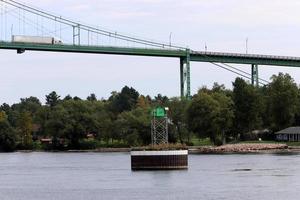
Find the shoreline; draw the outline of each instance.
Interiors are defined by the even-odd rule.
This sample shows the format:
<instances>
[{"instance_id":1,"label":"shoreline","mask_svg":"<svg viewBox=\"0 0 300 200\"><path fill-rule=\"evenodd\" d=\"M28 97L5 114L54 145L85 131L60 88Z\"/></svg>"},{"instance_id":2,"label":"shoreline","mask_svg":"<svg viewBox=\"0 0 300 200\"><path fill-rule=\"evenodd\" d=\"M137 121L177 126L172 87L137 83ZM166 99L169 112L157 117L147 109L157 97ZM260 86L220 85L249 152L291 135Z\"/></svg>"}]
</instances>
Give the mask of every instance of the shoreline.
<instances>
[{"instance_id":1,"label":"shoreline","mask_svg":"<svg viewBox=\"0 0 300 200\"><path fill-rule=\"evenodd\" d=\"M300 152L300 146L297 148L292 148L285 144L270 144L266 143L262 144L256 143L244 143L242 144L232 144L224 145L216 147L212 146L201 147L192 149L190 149L189 153L192 154L242 154L261 153L283 153L296 152Z\"/></svg>"},{"instance_id":2,"label":"shoreline","mask_svg":"<svg viewBox=\"0 0 300 200\"><path fill-rule=\"evenodd\" d=\"M250 144L244 143L246 144L233 144L218 146L219 147L211 146L187 146L189 154L221 154L219 155L226 154L248 154L263 153L261 154L268 153L300 153L300 146L289 146L285 144ZM50 152L73 153L126 153L130 152L132 148L98 148L100 149L84 150L77 150L57 151L27 150L20 150L15 152L29 153L34 152Z\"/></svg>"}]
</instances>

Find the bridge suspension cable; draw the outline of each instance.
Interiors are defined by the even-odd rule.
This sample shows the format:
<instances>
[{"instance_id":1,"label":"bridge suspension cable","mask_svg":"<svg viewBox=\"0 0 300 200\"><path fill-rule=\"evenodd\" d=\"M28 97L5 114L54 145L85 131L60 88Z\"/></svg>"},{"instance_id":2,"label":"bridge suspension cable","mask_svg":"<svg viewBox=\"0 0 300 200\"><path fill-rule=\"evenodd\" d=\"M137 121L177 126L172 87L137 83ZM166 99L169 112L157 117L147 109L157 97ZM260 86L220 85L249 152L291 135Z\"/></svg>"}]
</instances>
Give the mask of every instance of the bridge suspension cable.
<instances>
[{"instance_id":1,"label":"bridge suspension cable","mask_svg":"<svg viewBox=\"0 0 300 200\"><path fill-rule=\"evenodd\" d=\"M174 45L167 42L157 42L152 40L144 39L138 38L140 37L130 36L125 34L121 34L115 31L109 31L104 29L97 26L93 26L71 20L67 18L50 13L18 1L12 0L0 0L2 2L6 4L19 9L23 11L37 16L37 26L43 26L43 19L45 19L67 26L72 29L71 34L72 32L73 41L74 45L81 45L83 35L85 35L85 42L89 45L93 39L94 35L91 34L101 35L105 37L112 38L116 40L120 40L120 41L132 43L140 45L144 45L148 47L175 49L185 49L187 48L178 45ZM56 32L56 27L55 30L47 33ZM41 31L43 35L43 30L41 30ZM83 30L86 33L82 33ZM38 20L40 16L40 21ZM19 24L21 21L19 19Z\"/></svg>"},{"instance_id":2,"label":"bridge suspension cable","mask_svg":"<svg viewBox=\"0 0 300 200\"><path fill-rule=\"evenodd\" d=\"M270 83L267 81L258 77L258 65L266 65L300 66L300 59L293 57L272 56L262 55L253 55L213 52L207 52L193 51L186 47L178 45L174 45L170 42L159 42L130 35L108 30L97 26L88 25L77 21L44 11L41 9L30 6L17 0L0 0L1 22L0 40L2 44L1 49L16 49L18 53L23 53L28 50L37 51L53 51L64 52L87 53L112 54L125 55L152 56L180 58L180 69L181 77L180 84L182 97L190 98L190 61L205 62L209 62L216 66L236 74L244 78L251 80L253 85L263 84L264 85ZM15 42L9 38L9 30L12 36L18 36L17 33L22 37L22 35L29 36L39 36L50 37L51 41L55 44L45 45L18 42ZM252 74L227 64L225 63L231 63L252 64Z\"/></svg>"},{"instance_id":3,"label":"bridge suspension cable","mask_svg":"<svg viewBox=\"0 0 300 200\"><path fill-rule=\"evenodd\" d=\"M230 65L225 63L219 63L219 64L215 62L208 62L218 67L226 70L236 74L240 76L249 80L252 80L252 76L251 74L247 72ZM270 82L264 79L258 77L258 83L264 85L269 84ZM209 58L208 56L204 55L204 57Z\"/></svg>"},{"instance_id":4,"label":"bridge suspension cable","mask_svg":"<svg viewBox=\"0 0 300 200\"><path fill-rule=\"evenodd\" d=\"M245 72L247 71L244 71L235 67L225 63L221 63L224 65L235 70L237 70L237 71L250 76L251 78L251 73ZM260 78L258 78L259 80L266 83L267 84L271 83L270 82L264 79Z\"/></svg>"},{"instance_id":5,"label":"bridge suspension cable","mask_svg":"<svg viewBox=\"0 0 300 200\"><path fill-rule=\"evenodd\" d=\"M252 80L251 76L252 75L244 71L240 70L238 70L239 72L235 71L229 68L231 67L231 66L227 64L226 63L224 67L223 64L224 66L224 63L220 64L212 62L209 62L212 64L220 68L224 69L240 76L249 80ZM259 84L265 85L269 83L268 81L261 79L258 80L263 80L263 82L261 81L259 81ZM250 76L250 77L246 75L244 74L249 74ZM234 68L233 66L232 68ZM240 72L242 72L241 74Z\"/></svg>"}]
</instances>

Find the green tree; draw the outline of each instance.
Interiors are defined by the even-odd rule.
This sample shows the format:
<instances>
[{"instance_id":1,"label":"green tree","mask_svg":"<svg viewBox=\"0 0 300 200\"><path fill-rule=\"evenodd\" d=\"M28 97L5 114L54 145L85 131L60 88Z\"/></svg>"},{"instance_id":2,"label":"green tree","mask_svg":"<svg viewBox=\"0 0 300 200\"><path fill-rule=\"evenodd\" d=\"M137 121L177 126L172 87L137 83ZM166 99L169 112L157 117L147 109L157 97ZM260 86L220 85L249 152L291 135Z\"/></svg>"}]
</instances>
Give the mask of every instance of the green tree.
<instances>
[{"instance_id":1,"label":"green tree","mask_svg":"<svg viewBox=\"0 0 300 200\"><path fill-rule=\"evenodd\" d=\"M294 124L292 125L296 126L300 126L300 102L297 106L297 111L295 115L295 117ZM300 89L298 86L298 99L300 99Z\"/></svg>"},{"instance_id":2,"label":"green tree","mask_svg":"<svg viewBox=\"0 0 300 200\"><path fill-rule=\"evenodd\" d=\"M271 128L276 131L282 129L286 128L290 126L294 123L296 112L297 114L297 109L299 105L299 101L298 88L292 77L288 74L279 73L277 76L273 75L271 79L272 81L268 87L268 100L271 118Z\"/></svg>"},{"instance_id":3,"label":"green tree","mask_svg":"<svg viewBox=\"0 0 300 200\"><path fill-rule=\"evenodd\" d=\"M81 101L82 99L80 97L76 96L72 98L74 99L72 100L77 101Z\"/></svg>"},{"instance_id":4,"label":"green tree","mask_svg":"<svg viewBox=\"0 0 300 200\"><path fill-rule=\"evenodd\" d=\"M7 119L5 112L1 111L0 112L0 151L9 152L14 151L16 147L16 142L17 138L14 130L10 125Z\"/></svg>"},{"instance_id":5,"label":"green tree","mask_svg":"<svg viewBox=\"0 0 300 200\"><path fill-rule=\"evenodd\" d=\"M234 114L233 107L234 103L230 97L226 96L226 94L222 92L214 92L212 95L213 99L217 101L219 105L219 106L216 119L214 122L215 123L215 127L213 139L215 144L222 144L226 143L226 138L230 132L232 128L233 118L234 120Z\"/></svg>"},{"instance_id":6,"label":"green tree","mask_svg":"<svg viewBox=\"0 0 300 200\"><path fill-rule=\"evenodd\" d=\"M51 138L52 138L52 143L51 148L57 150L61 150L64 148L64 144L61 141L64 137L66 125L68 124L68 113L67 113L62 105L58 105L52 109L49 109L47 114L47 118L44 122L44 135L46 135Z\"/></svg>"},{"instance_id":7,"label":"green tree","mask_svg":"<svg viewBox=\"0 0 300 200\"><path fill-rule=\"evenodd\" d=\"M65 130L64 132L65 136L69 141L69 148L75 149L79 149L80 147L80 140L81 140L86 137L87 133L92 129L90 128L96 126L95 124L94 126L93 113L93 106L90 104L91 102L79 100L68 100L70 101L65 101L60 104L60 105L64 107L66 114L65 112L64 122Z\"/></svg>"},{"instance_id":8,"label":"green tree","mask_svg":"<svg viewBox=\"0 0 300 200\"><path fill-rule=\"evenodd\" d=\"M0 107L0 111L2 111L6 113L8 113L11 109L9 105L5 103L3 103Z\"/></svg>"},{"instance_id":9,"label":"green tree","mask_svg":"<svg viewBox=\"0 0 300 200\"><path fill-rule=\"evenodd\" d=\"M60 100L60 96L54 91L50 93L51 94L46 95L46 105L50 106L52 108L58 104Z\"/></svg>"},{"instance_id":10,"label":"green tree","mask_svg":"<svg viewBox=\"0 0 300 200\"><path fill-rule=\"evenodd\" d=\"M126 87L123 87L120 93L112 93L112 95L110 98L112 109L115 112L120 113L124 111L129 111L135 108L136 105L139 97L139 93L133 88L131 87L130 89L128 86L124 86Z\"/></svg>"},{"instance_id":11,"label":"green tree","mask_svg":"<svg viewBox=\"0 0 300 200\"><path fill-rule=\"evenodd\" d=\"M114 121L109 114L104 111L102 112L97 113L98 128L97 135L99 139L103 140L108 144L110 140L114 138L113 134L116 130Z\"/></svg>"},{"instance_id":12,"label":"green tree","mask_svg":"<svg viewBox=\"0 0 300 200\"><path fill-rule=\"evenodd\" d=\"M233 117L233 113L232 106L233 104L231 99L222 93L215 93L209 94L200 90L198 94L194 97L189 106L187 110L187 122L189 130L193 132L197 133L199 138L204 138L209 137L213 143L218 145L222 143L222 140L225 136L226 131L230 129Z\"/></svg>"},{"instance_id":13,"label":"green tree","mask_svg":"<svg viewBox=\"0 0 300 200\"><path fill-rule=\"evenodd\" d=\"M20 109L23 111L27 111L32 113L36 113L40 108L41 107L41 103L39 99L36 97L32 97L32 96L28 98L21 98Z\"/></svg>"},{"instance_id":14,"label":"green tree","mask_svg":"<svg viewBox=\"0 0 300 200\"><path fill-rule=\"evenodd\" d=\"M72 100L73 99L71 95L68 94L68 95L64 97L63 101Z\"/></svg>"},{"instance_id":15,"label":"green tree","mask_svg":"<svg viewBox=\"0 0 300 200\"><path fill-rule=\"evenodd\" d=\"M122 136L126 141L129 145L134 145L138 143L138 144L143 145L147 145L151 143L151 133L150 124L151 120L149 112L144 110L140 108L137 108L131 111L125 112L124 112L120 114L117 120L117 122L120 126L119 131L120 131ZM132 142L134 137L136 139L138 140L134 140L136 142Z\"/></svg>"},{"instance_id":16,"label":"green tree","mask_svg":"<svg viewBox=\"0 0 300 200\"><path fill-rule=\"evenodd\" d=\"M165 105L169 102L169 98L166 96L161 95L163 94L158 94L158 95L154 97L154 103L157 105L161 105L161 106Z\"/></svg>"},{"instance_id":17,"label":"green tree","mask_svg":"<svg viewBox=\"0 0 300 200\"><path fill-rule=\"evenodd\" d=\"M93 93L91 94L89 94L91 95L87 97L87 100L90 101L97 101L97 98L95 94Z\"/></svg>"},{"instance_id":18,"label":"green tree","mask_svg":"<svg viewBox=\"0 0 300 200\"><path fill-rule=\"evenodd\" d=\"M185 99L175 98L171 98L168 104L169 109L168 116L171 120L173 125L174 125L174 129L172 129L176 132L172 135L175 135L175 140L177 140L177 139L182 143L190 142L191 133L187 130L186 119L186 115L185 117L187 107L189 106L189 101Z\"/></svg>"},{"instance_id":19,"label":"green tree","mask_svg":"<svg viewBox=\"0 0 300 200\"><path fill-rule=\"evenodd\" d=\"M31 149L32 147L32 135L33 127L32 120L31 116L29 112L22 112L20 115L18 126L20 133L22 143L22 147L25 149Z\"/></svg>"},{"instance_id":20,"label":"green tree","mask_svg":"<svg viewBox=\"0 0 300 200\"><path fill-rule=\"evenodd\" d=\"M138 98L136 106L145 110L149 110L150 106L150 102L149 101L145 96L141 95L142 96L138 96L140 97Z\"/></svg>"},{"instance_id":21,"label":"green tree","mask_svg":"<svg viewBox=\"0 0 300 200\"><path fill-rule=\"evenodd\" d=\"M253 86L246 82L240 78L236 78L235 82L233 82L233 90L234 112L235 117L234 124L236 135L240 134L241 139L244 139L244 134L251 131L256 128L258 128L262 125L261 121L262 121L261 117L262 105L262 99L258 90Z\"/></svg>"},{"instance_id":22,"label":"green tree","mask_svg":"<svg viewBox=\"0 0 300 200\"><path fill-rule=\"evenodd\" d=\"M214 100L211 96L206 93L202 92L199 93L193 98L187 110L187 122L189 130L197 134L199 138L203 138L210 137L212 140L213 133L214 131L213 122L216 119L218 110L217 111L218 106L218 102Z\"/></svg>"}]
</instances>

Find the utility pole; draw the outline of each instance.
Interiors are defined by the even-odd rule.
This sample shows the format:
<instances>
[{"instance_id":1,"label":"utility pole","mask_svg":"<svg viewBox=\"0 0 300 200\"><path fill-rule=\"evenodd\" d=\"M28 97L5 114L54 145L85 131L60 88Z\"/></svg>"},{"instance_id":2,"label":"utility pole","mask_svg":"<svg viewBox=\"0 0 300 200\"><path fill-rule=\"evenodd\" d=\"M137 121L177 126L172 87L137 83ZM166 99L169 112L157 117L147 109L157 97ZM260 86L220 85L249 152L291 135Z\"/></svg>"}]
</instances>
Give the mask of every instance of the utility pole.
<instances>
[{"instance_id":1,"label":"utility pole","mask_svg":"<svg viewBox=\"0 0 300 200\"><path fill-rule=\"evenodd\" d=\"M248 54L248 36L246 39L246 54Z\"/></svg>"},{"instance_id":2,"label":"utility pole","mask_svg":"<svg viewBox=\"0 0 300 200\"><path fill-rule=\"evenodd\" d=\"M169 45L171 48L172 44L172 32L170 32L169 39Z\"/></svg>"}]
</instances>

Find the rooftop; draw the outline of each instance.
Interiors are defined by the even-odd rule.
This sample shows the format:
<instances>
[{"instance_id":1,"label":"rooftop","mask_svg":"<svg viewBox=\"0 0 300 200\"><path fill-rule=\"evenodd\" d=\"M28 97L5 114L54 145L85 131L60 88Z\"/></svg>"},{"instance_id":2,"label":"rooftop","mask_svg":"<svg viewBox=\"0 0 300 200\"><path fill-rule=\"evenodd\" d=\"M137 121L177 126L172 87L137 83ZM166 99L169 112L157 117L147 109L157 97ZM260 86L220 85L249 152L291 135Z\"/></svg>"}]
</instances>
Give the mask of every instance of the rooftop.
<instances>
[{"instance_id":1,"label":"rooftop","mask_svg":"<svg viewBox=\"0 0 300 200\"><path fill-rule=\"evenodd\" d=\"M290 127L277 132L274 134L300 134L300 127L299 126L297 127Z\"/></svg>"}]
</instances>

